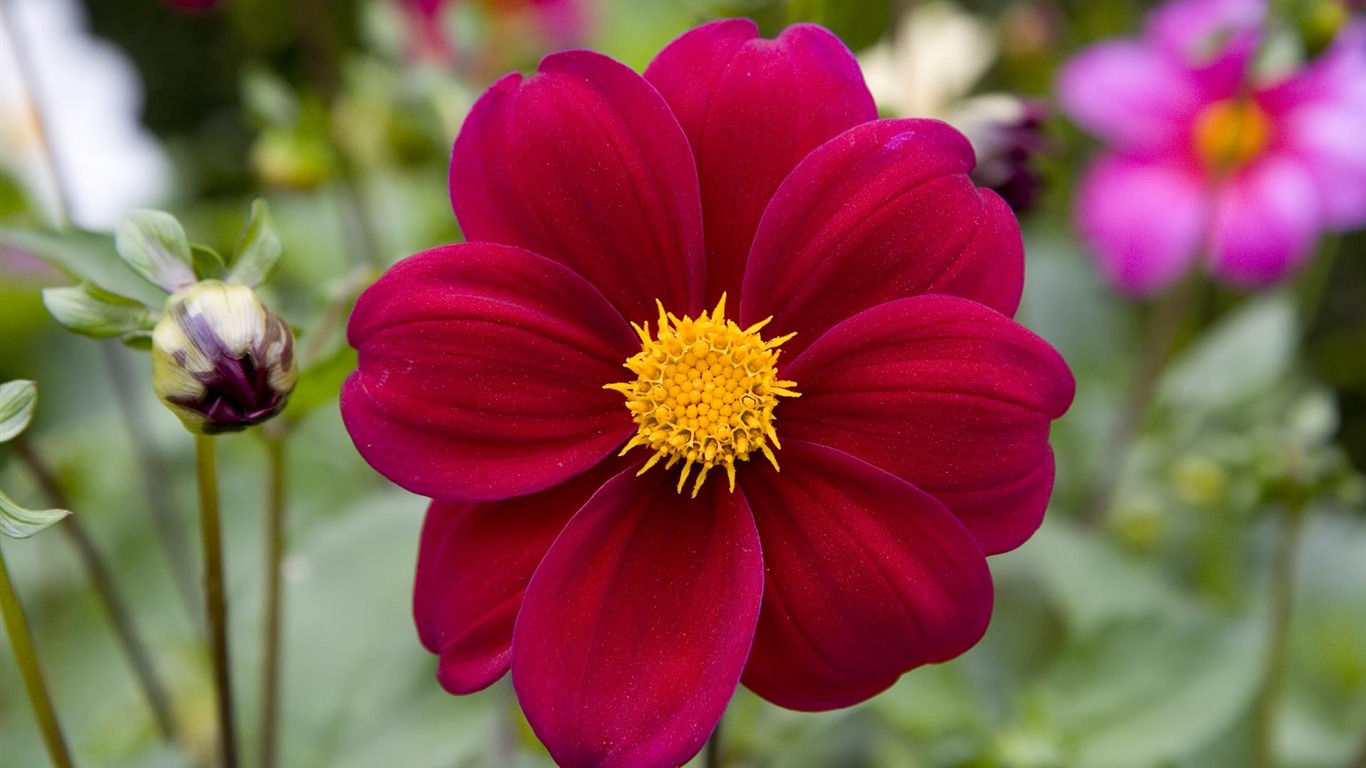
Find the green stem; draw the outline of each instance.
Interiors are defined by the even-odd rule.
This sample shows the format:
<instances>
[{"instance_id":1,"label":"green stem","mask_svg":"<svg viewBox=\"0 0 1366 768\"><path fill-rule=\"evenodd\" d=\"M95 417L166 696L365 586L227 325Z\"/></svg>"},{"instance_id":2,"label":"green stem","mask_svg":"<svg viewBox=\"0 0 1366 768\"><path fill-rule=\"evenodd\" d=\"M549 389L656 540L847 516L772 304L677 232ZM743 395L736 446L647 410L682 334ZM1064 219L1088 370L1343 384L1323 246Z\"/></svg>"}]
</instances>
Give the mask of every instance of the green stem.
<instances>
[{"instance_id":1,"label":"green stem","mask_svg":"<svg viewBox=\"0 0 1366 768\"><path fill-rule=\"evenodd\" d=\"M157 528L170 559L177 590L189 610L192 622L197 623L191 575L193 567L186 559L185 537L179 531L164 484L165 473L161 468L143 425L145 421L137 410L137 399L132 394L126 367L111 348L102 344L106 363L117 393L121 411L133 440L136 453L142 466L144 485ZM72 225L72 199L61 159L53 146L41 102L35 88L27 43L18 26L11 4L6 0L4 6L8 21L0 29L9 38L21 91L29 102L37 129L38 143L56 194L56 225L63 229Z\"/></svg>"},{"instance_id":2,"label":"green stem","mask_svg":"<svg viewBox=\"0 0 1366 768\"><path fill-rule=\"evenodd\" d=\"M1150 406L1163 370L1173 354L1182 329L1204 282L1199 276L1193 274L1174 289L1154 308L1143 343L1143 348L1127 400L1103 450L1082 510L1082 523L1090 527L1098 527L1108 517L1129 449Z\"/></svg>"},{"instance_id":3,"label":"green stem","mask_svg":"<svg viewBox=\"0 0 1366 768\"><path fill-rule=\"evenodd\" d=\"M31 632L21 604L11 582L3 554L0 549L0 607L9 641L14 653L37 721L47 747L49 755L56 768L71 768L73 763L50 697L33 644Z\"/></svg>"},{"instance_id":4,"label":"green stem","mask_svg":"<svg viewBox=\"0 0 1366 768\"><path fill-rule=\"evenodd\" d=\"M1277 765L1275 729L1278 710L1284 690L1286 658L1290 642L1297 554L1303 526L1307 499L1299 484L1292 479L1289 483L1280 533L1277 538L1270 581L1269 641L1263 663L1263 684L1257 700L1254 721L1254 767L1259 768L1273 768Z\"/></svg>"},{"instance_id":5,"label":"green stem","mask_svg":"<svg viewBox=\"0 0 1366 768\"><path fill-rule=\"evenodd\" d=\"M264 768L272 768L276 764L277 744L277 727L279 715L279 674L281 650L281 629L282 601L281 568L285 548L286 470L284 443L282 438L267 438L268 478L266 579L266 613L263 642L264 650L262 718L261 722L260 765Z\"/></svg>"},{"instance_id":6,"label":"green stem","mask_svg":"<svg viewBox=\"0 0 1366 768\"><path fill-rule=\"evenodd\" d=\"M704 757L703 764L705 768L721 768L722 764L721 736L722 732L722 725L719 720L718 723L712 734L708 740L704 749Z\"/></svg>"},{"instance_id":7,"label":"green stem","mask_svg":"<svg viewBox=\"0 0 1366 768\"><path fill-rule=\"evenodd\" d=\"M193 576L195 568L188 537L174 509L167 483L168 476L161 455L147 426L149 422L143 407L142 394L135 385L122 349L113 340L99 342L107 370L115 392L120 414L133 447L149 512L170 567L173 585L195 631L203 631Z\"/></svg>"},{"instance_id":8,"label":"green stem","mask_svg":"<svg viewBox=\"0 0 1366 768\"><path fill-rule=\"evenodd\" d=\"M118 591L110 570L78 515L67 516L57 526L68 539L82 564L113 625L116 637L126 655L161 732L168 741L175 741L178 736L168 694L158 678L145 644L138 633L126 604ZM65 509L73 508L55 476L25 435L20 434L14 442L17 452L53 505Z\"/></svg>"},{"instance_id":9,"label":"green stem","mask_svg":"<svg viewBox=\"0 0 1366 768\"><path fill-rule=\"evenodd\" d=\"M215 445L213 436L196 435L196 467L198 479L204 570L205 612L208 620L213 666L222 763L221 768L237 768L236 735L232 698L230 659L227 629L227 610L224 582L219 501L215 463Z\"/></svg>"}]
</instances>

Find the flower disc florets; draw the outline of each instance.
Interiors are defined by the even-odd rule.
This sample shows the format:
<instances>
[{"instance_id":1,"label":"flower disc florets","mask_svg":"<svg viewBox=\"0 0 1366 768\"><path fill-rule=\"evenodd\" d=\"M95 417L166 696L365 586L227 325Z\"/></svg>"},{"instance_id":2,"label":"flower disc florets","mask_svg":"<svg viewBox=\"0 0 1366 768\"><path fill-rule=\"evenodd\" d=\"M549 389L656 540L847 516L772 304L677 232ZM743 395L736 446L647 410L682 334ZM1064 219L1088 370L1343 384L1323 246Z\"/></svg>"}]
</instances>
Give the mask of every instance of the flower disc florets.
<instances>
[{"instance_id":1,"label":"flower disc florets","mask_svg":"<svg viewBox=\"0 0 1366 768\"><path fill-rule=\"evenodd\" d=\"M711 468L722 466L727 472L730 491L735 489L735 462L748 460L751 454L759 451L777 468L777 461L772 449L781 447L773 425L778 396L797 397L795 382L778 379L776 364L780 347L792 334L765 341L758 333L770 320L762 321L744 329L724 317L725 295L714 309L695 318L678 318L660 306L656 332L652 338L647 324L633 325L642 342L642 351L626 361L625 367L637 375L636 381L606 385L623 394L639 430L621 451L622 455L640 445L656 451L639 472L643 473L667 456L666 469L685 461L677 489L681 492L695 464L702 466L691 491L695 498Z\"/></svg>"}]
</instances>

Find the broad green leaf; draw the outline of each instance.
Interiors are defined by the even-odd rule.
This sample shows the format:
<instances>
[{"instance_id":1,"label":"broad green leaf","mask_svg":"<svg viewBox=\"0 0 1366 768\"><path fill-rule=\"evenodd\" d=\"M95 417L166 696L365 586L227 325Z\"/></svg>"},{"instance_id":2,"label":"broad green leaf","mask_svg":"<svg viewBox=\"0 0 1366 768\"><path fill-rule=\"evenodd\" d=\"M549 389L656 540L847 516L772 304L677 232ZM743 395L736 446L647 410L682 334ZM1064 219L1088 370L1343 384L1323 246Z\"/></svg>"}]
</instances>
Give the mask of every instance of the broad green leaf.
<instances>
[{"instance_id":1,"label":"broad green leaf","mask_svg":"<svg viewBox=\"0 0 1366 768\"><path fill-rule=\"evenodd\" d=\"M35 382L27 380L17 380L0 384L0 443L7 442L23 432L32 419L37 404L37 390Z\"/></svg>"},{"instance_id":2,"label":"broad green leaf","mask_svg":"<svg viewBox=\"0 0 1366 768\"><path fill-rule=\"evenodd\" d=\"M114 293L132 298L152 306L160 306L165 300L165 294L142 280L127 268L116 253L113 239L110 235L72 229L60 231L44 229L31 229L0 226L0 244L30 253L72 277L79 282L89 282Z\"/></svg>"},{"instance_id":3,"label":"broad green leaf","mask_svg":"<svg viewBox=\"0 0 1366 768\"><path fill-rule=\"evenodd\" d=\"M350 373L355 370L357 363L357 352L352 348L343 344L329 356L302 371L288 403L286 415L291 422L297 422L315 409L337 398L342 384Z\"/></svg>"},{"instance_id":4,"label":"broad green leaf","mask_svg":"<svg viewBox=\"0 0 1366 768\"><path fill-rule=\"evenodd\" d=\"M149 334L158 320L157 313L136 301L111 293L89 283L74 287L47 288L43 290L44 303L57 322L73 332L97 338L133 338Z\"/></svg>"},{"instance_id":5,"label":"broad green leaf","mask_svg":"<svg viewBox=\"0 0 1366 768\"><path fill-rule=\"evenodd\" d=\"M191 249L182 226L172 215L163 212L148 210L137 210L125 215L119 225L116 235L116 249L121 258L135 271L151 283L173 293L195 282Z\"/></svg>"},{"instance_id":6,"label":"broad green leaf","mask_svg":"<svg viewBox=\"0 0 1366 768\"><path fill-rule=\"evenodd\" d=\"M1072 632L1085 636L1119 621L1168 615L1189 610L1188 602L1151 562L1139 559L1096 534L1088 534L1061 520L1049 519L1025 548L1020 551L1019 557L1028 561L1051 601L1057 606Z\"/></svg>"},{"instance_id":7,"label":"broad green leaf","mask_svg":"<svg viewBox=\"0 0 1366 768\"><path fill-rule=\"evenodd\" d=\"M1212 410L1234 409L1271 388L1287 375L1294 361L1294 355L1300 333L1293 304L1284 295L1274 294L1250 302L1222 320L1172 363L1160 383L1159 396L1163 402L1179 407Z\"/></svg>"},{"instance_id":8,"label":"broad green leaf","mask_svg":"<svg viewBox=\"0 0 1366 768\"><path fill-rule=\"evenodd\" d=\"M191 245L191 254L194 274L200 280L223 280L228 271L223 258L217 252L210 248L198 245Z\"/></svg>"},{"instance_id":9,"label":"broad green leaf","mask_svg":"<svg viewBox=\"0 0 1366 768\"><path fill-rule=\"evenodd\" d=\"M1235 726L1250 705L1260 683L1261 635L1256 626L1227 626L1201 619L1173 622L1153 621L1119 624L1065 651L1044 682L1044 700L1053 725L1071 738L1076 765L1088 768L1143 768L1170 764L1213 743Z\"/></svg>"},{"instance_id":10,"label":"broad green leaf","mask_svg":"<svg viewBox=\"0 0 1366 768\"><path fill-rule=\"evenodd\" d=\"M255 287L266 280L276 265L283 251L283 247L274 226L267 204L258 198L252 205L250 218L236 249L226 281Z\"/></svg>"},{"instance_id":11,"label":"broad green leaf","mask_svg":"<svg viewBox=\"0 0 1366 768\"><path fill-rule=\"evenodd\" d=\"M9 537L18 539L27 538L58 522L71 513L67 510L59 509L31 510L19 505L0 492L0 532Z\"/></svg>"}]
</instances>

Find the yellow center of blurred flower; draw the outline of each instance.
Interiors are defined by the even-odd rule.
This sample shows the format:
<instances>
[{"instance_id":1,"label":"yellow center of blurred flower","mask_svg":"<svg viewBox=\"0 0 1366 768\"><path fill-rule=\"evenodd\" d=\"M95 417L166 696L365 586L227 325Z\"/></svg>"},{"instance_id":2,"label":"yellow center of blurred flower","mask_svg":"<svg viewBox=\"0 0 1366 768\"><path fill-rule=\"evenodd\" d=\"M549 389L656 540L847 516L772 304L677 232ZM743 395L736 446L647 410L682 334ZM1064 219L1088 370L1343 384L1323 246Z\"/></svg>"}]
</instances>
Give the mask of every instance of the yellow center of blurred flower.
<instances>
[{"instance_id":1,"label":"yellow center of blurred flower","mask_svg":"<svg viewBox=\"0 0 1366 768\"><path fill-rule=\"evenodd\" d=\"M1270 122L1265 113L1253 102L1245 99L1229 99L1210 105L1198 118L1195 130L1195 144L1197 152L1208 167L1220 171L1236 170L1261 154L1267 147L1270 137Z\"/></svg>"},{"instance_id":2,"label":"yellow center of blurred flower","mask_svg":"<svg viewBox=\"0 0 1366 768\"><path fill-rule=\"evenodd\" d=\"M695 498L711 468L725 467L731 492L735 487L735 462L748 460L753 453L760 452L777 468L773 449L780 447L773 425L777 397L797 397L794 382L777 379L778 346L791 338L792 334L765 341L758 333L772 318L743 329L724 317L725 295L714 309L694 319L666 313L661 303L656 332L652 337L647 324L633 326L642 340L642 351L626 361L625 367L637 375L634 381L605 386L623 394L639 430L621 451L622 455L640 445L655 452L640 471L640 475L665 458L666 469L684 461L678 489L681 493L695 465L701 468L691 491Z\"/></svg>"}]
</instances>

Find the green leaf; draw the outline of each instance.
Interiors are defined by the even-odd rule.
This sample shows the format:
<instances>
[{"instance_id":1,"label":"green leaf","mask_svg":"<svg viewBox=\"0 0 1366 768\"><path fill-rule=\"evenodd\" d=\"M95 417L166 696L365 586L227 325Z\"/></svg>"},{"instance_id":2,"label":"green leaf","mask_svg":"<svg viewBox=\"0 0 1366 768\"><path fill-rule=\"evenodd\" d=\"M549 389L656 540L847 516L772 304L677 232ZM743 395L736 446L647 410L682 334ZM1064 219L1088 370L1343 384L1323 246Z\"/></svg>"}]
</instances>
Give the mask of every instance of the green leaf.
<instances>
[{"instance_id":1,"label":"green leaf","mask_svg":"<svg viewBox=\"0 0 1366 768\"><path fill-rule=\"evenodd\" d=\"M140 279L128 269L115 253L114 239L110 235L72 229L61 231L42 229L29 229L0 226L0 245L30 253L72 277L79 282L90 282L114 293L132 298L152 306L160 306L165 300L165 294Z\"/></svg>"},{"instance_id":2,"label":"green leaf","mask_svg":"<svg viewBox=\"0 0 1366 768\"><path fill-rule=\"evenodd\" d=\"M44 303L57 322L73 332L97 338L127 338L148 335L159 318L157 313L136 301L110 292L88 283L74 287L47 288L43 290Z\"/></svg>"},{"instance_id":3,"label":"green leaf","mask_svg":"<svg viewBox=\"0 0 1366 768\"><path fill-rule=\"evenodd\" d=\"M347 345L342 345L329 356L303 370L288 403L286 414L290 422L298 422L313 410L337 398L342 384L350 373L355 370L357 363L357 352Z\"/></svg>"},{"instance_id":4,"label":"green leaf","mask_svg":"<svg viewBox=\"0 0 1366 768\"><path fill-rule=\"evenodd\" d=\"M1079 530L1073 525L1051 517L1018 556L1028 562L1048 597L1060 611L1069 628L1078 635L1085 636L1118 622L1181 613L1191 609L1188 602L1152 563L1137 558L1097 535Z\"/></svg>"},{"instance_id":5,"label":"green leaf","mask_svg":"<svg viewBox=\"0 0 1366 768\"><path fill-rule=\"evenodd\" d=\"M29 424L35 411L37 400L37 390L35 382L27 380L17 380L0 384L0 443L7 442L23 432Z\"/></svg>"},{"instance_id":6,"label":"green leaf","mask_svg":"<svg viewBox=\"0 0 1366 768\"><path fill-rule=\"evenodd\" d=\"M266 280L276 265L283 251L283 247L274 226L267 204L258 198L252 205L250 218L236 249L227 281L255 287Z\"/></svg>"},{"instance_id":7,"label":"green leaf","mask_svg":"<svg viewBox=\"0 0 1366 768\"><path fill-rule=\"evenodd\" d=\"M1207 618L1169 623L1151 621L1118 625L1066 650L1044 680L1044 697L1054 726L1072 739L1076 765L1092 768L1143 768L1169 764L1211 745L1236 725L1251 703L1260 684L1262 644L1257 626L1223 626Z\"/></svg>"},{"instance_id":8,"label":"green leaf","mask_svg":"<svg viewBox=\"0 0 1366 768\"><path fill-rule=\"evenodd\" d=\"M1159 396L1163 402L1179 407L1209 410L1230 410L1267 391L1287 376L1292 366L1300 333L1293 304L1284 295L1270 295L1249 303L1221 321L1171 364L1160 385Z\"/></svg>"},{"instance_id":9,"label":"green leaf","mask_svg":"<svg viewBox=\"0 0 1366 768\"><path fill-rule=\"evenodd\" d=\"M59 509L31 510L20 506L7 497L4 493L0 491L0 533L15 539L27 538L45 529L71 514L69 510Z\"/></svg>"},{"instance_id":10,"label":"green leaf","mask_svg":"<svg viewBox=\"0 0 1366 768\"><path fill-rule=\"evenodd\" d=\"M223 258L214 250L205 246L191 245L191 255L194 274L200 280L223 280L227 272L227 268Z\"/></svg>"},{"instance_id":11,"label":"green leaf","mask_svg":"<svg viewBox=\"0 0 1366 768\"><path fill-rule=\"evenodd\" d=\"M171 214L150 210L136 210L125 215L119 225L116 235L116 249L121 258L146 280L172 293L196 282L192 267L193 259L188 241L180 223Z\"/></svg>"}]
</instances>

